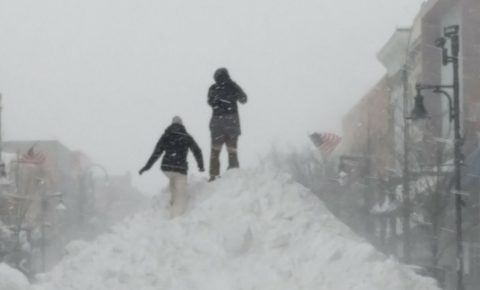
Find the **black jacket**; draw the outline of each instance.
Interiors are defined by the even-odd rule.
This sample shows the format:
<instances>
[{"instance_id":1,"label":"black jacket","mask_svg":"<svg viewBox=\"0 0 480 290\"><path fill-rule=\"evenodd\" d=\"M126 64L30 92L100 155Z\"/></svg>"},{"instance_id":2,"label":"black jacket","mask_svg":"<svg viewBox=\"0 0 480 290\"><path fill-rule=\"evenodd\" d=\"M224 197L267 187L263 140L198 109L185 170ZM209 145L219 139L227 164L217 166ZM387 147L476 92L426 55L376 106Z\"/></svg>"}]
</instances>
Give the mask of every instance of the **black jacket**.
<instances>
[{"instance_id":1,"label":"black jacket","mask_svg":"<svg viewBox=\"0 0 480 290\"><path fill-rule=\"evenodd\" d=\"M230 77L226 69L219 69L215 74L215 83L210 88L208 94L208 104L212 107L213 111L213 116L221 116L234 114L238 114L237 101L243 104L247 102L247 96L244 92Z\"/></svg>"},{"instance_id":2,"label":"black jacket","mask_svg":"<svg viewBox=\"0 0 480 290\"><path fill-rule=\"evenodd\" d=\"M193 153L200 170L204 168L203 159L201 150L192 137L187 132L184 126L180 124L171 124L165 131L157 143L155 149L144 168L147 170L151 168L161 155L165 152L161 166L162 171L171 171L183 174L187 174L188 168L187 156L189 148Z\"/></svg>"}]
</instances>

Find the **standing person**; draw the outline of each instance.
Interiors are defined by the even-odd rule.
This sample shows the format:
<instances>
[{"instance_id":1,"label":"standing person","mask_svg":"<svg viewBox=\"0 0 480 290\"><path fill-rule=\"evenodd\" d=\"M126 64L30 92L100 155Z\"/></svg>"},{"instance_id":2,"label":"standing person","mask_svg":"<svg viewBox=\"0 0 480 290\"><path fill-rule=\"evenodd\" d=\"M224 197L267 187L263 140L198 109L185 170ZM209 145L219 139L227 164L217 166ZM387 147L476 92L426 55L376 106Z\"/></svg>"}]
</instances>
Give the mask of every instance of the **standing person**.
<instances>
[{"instance_id":1,"label":"standing person","mask_svg":"<svg viewBox=\"0 0 480 290\"><path fill-rule=\"evenodd\" d=\"M210 121L211 141L210 170L210 177L209 182L214 180L220 175L220 154L224 143L228 153L228 169L239 167L238 154L237 156L238 139L241 134L240 123L237 102L244 104L247 102L247 96L241 88L230 77L226 68L220 68L215 71L214 77L215 83L209 88L208 97L208 103L212 108L212 116Z\"/></svg>"},{"instance_id":2,"label":"standing person","mask_svg":"<svg viewBox=\"0 0 480 290\"><path fill-rule=\"evenodd\" d=\"M172 119L172 123L165 131L157 143L155 148L151 156L146 164L139 172L140 175L151 168L164 152L161 169L169 179L169 186L171 194L171 210L172 218L183 214L186 208L187 202L187 191L186 193L188 167L187 158L189 148L193 153L195 158L200 172L204 171L203 159L201 150L193 138L187 132L180 117L176 116Z\"/></svg>"}]
</instances>

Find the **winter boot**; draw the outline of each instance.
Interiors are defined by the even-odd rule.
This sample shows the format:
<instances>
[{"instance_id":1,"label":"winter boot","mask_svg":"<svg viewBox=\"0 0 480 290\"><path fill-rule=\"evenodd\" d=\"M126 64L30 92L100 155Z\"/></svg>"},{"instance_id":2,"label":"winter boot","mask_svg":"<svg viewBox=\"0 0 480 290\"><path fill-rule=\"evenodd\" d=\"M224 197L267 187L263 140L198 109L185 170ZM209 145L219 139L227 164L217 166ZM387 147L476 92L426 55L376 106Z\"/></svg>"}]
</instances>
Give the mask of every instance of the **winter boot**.
<instances>
[{"instance_id":1,"label":"winter boot","mask_svg":"<svg viewBox=\"0 0 480 290\"><path fill-rule=\"evenodd\" d=\"M228 158L229 164L228 169L240 168L239 167L239 163L238 156L236 151L232 152L229 152L228 154Z\"/></svg>"}]
</instances>

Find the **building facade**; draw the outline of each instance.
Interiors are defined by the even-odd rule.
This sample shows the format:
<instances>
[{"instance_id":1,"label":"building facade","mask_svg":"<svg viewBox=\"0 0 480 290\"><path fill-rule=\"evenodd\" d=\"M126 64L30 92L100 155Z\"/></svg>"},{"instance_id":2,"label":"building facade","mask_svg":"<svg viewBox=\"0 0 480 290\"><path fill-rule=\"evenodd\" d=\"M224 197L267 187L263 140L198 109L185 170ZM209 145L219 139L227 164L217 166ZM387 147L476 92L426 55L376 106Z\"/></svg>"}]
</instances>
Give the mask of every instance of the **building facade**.
<instances>
[{"instance_id":1,"label":"building facade","mask_svg":"<svg viewBox=\"0 0 480 290\"><path fill-rule=\"evenodd\" d=\"M452 190L453 126L449 118L449 103L445 97L425 90L425 106L431 118L422 122L414 122L404 118L409 116L413 105L416 83L436 85L453 85L453 65L442 65L442 50L435 41L444 35L445 28L458 24L460 37L460 74L461 128L464 139L463 152L465 156L465 165L462 169L466 195L466 205L464 209L464 238L465 258L464 262L466 289L476 289L480 282L480 234L478 225L480 220L478 180L480 173L479 137L480 129L480 9L480 1L470 0L430 0L424 2L411 27L398 29L376 55L387 71L380 83L384 83L383 91L388 95L368 105L368 95L363 97L361 102L353 107L343 120L344 139L347 143L345 151L351 154L376 155L371 161L371 170L378 173L389 172L401 178L405 160L409 161L410 177L409 181L412 204L412 231L416 238L412 245L414 256L414 263L426 269L426 273L437 278L445 289L455 289L456 279L455 226L455 210ZM401 196L403 188L401 183L397 183L394 190ZM374 162L377 156L383 161ZM373 121L370 126L361 127ZM447 41L446 47L451 47Z\"/></svg>"}]
</instances>

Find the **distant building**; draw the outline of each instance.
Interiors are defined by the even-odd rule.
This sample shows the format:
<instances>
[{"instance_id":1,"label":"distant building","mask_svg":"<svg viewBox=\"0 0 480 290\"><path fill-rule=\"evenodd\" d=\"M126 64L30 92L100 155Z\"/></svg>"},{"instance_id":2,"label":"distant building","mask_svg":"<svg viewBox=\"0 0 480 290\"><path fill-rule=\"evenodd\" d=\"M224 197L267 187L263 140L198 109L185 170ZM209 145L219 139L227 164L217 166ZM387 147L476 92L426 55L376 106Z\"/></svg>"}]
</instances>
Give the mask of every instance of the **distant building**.
<instances>
[{"instance_id":1,"label":"distant building","mask_svg":"<svg viewBox=\"0 0 480 290\"><path fill-rule=\"evenodd\" d=\"M18 159L17 170L14 174L18 193L26 195L38 195L42 189L51 195L55 194L61 199L72 212L77 208L78 193L78 178L79 170L75 154L68 148L60 142L55 140L40 140L38 141L10 141L4 142L3 148L4 152L18 155ZM34 154L41 160L30 162L23 162L21 159L28 155L29 150L33 150ZM71 214L65 216L65 223L70 224L75 222L75 214L71 212ZM44 184L41 186L39 179L43 179Z\"/></svg>"}]
</instances>

